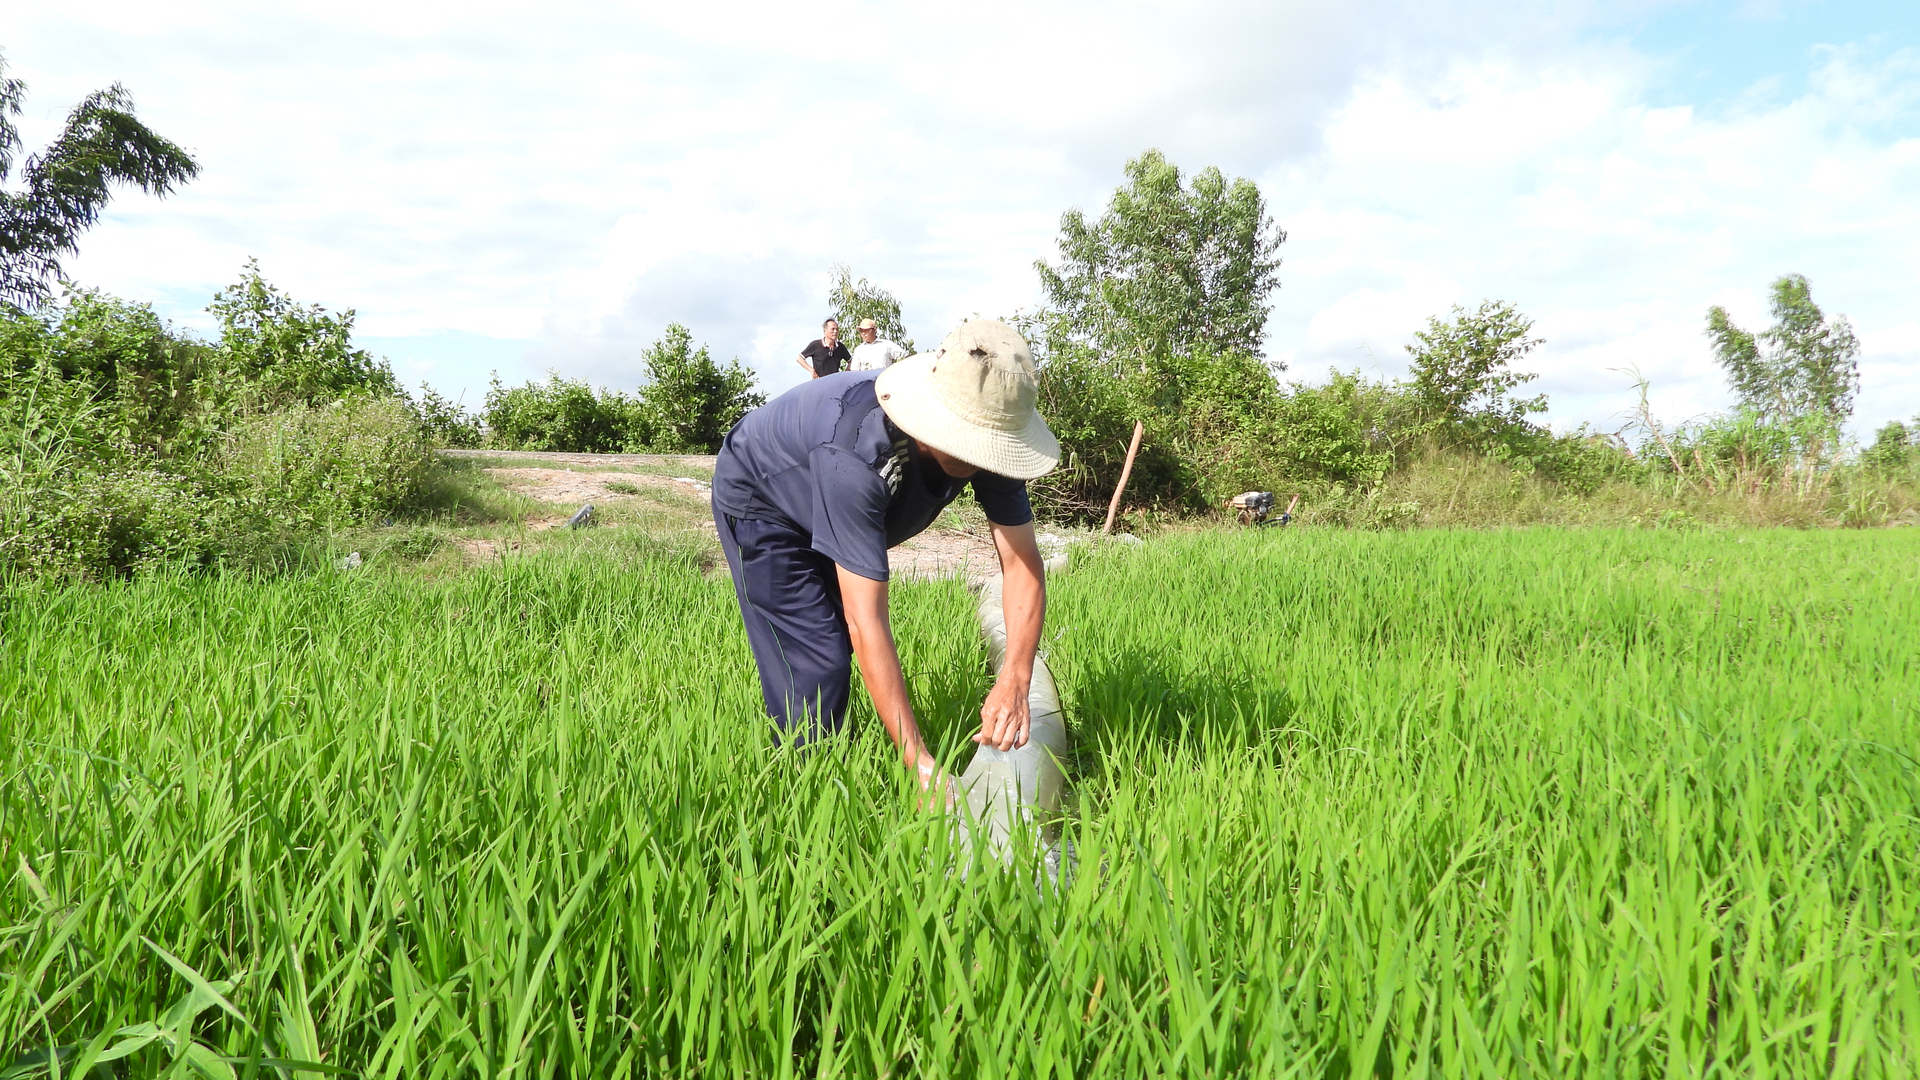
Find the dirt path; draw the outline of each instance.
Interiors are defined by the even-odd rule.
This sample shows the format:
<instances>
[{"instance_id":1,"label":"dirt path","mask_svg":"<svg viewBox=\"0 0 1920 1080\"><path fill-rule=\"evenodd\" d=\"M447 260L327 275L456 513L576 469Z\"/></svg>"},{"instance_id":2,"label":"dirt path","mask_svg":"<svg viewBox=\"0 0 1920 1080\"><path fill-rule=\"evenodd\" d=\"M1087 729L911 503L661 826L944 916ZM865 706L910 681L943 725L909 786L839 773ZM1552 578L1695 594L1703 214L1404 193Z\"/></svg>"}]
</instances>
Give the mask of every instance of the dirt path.
<instances>
[{"instance_id":1,"label":"dirt path","mask_svg":"<svg viewBox=\"0 0 1920 1080\"><path fill-rule=\"evenodd\" d=\"M446 457L463 458L533 460L583 465L597 465L610 468L639 465L676 465L692 467L710 473L718 459L712 455L554 453L542 452L458 449L443 449L437 452Z\"/></svg>"},{"instance_id":2,"label":"dirt path","mask_svg":"<svg viewBox=\"0 0 1920 1080\"><path fill-rule=\"evenodd\" d=\"M693 477L666 477L649 474L620 471L592 471L531 467L496 467L483 470L506 490L543 502L576 506L581 503L632 497L642 494L642 489L670 490L705 499L711 491L706 481Z\"/></svg>"},{"instance_id":3,"label":"dirt path","mask_svg":"<svg viewBox=\"0 0 1920 1080\"><path fill-rule=\"evenodd\" d=\"M553 508L522 522L529 530L542 531L559 525L582 504L591 502L608 509L619 505L622 499L645 498L650 492L674 492L704 501L710 494L709 480L716 458L706 455L606 454L523 452L484 450L442 450L442 455L479 460L486 475L501 487ZM998 572L997 552L985 529L934 528L889 551L890 570L903 580L925 580L958 575L977 583ZM501 543L490 539L469 541L470 553L481 558L493 557ZM703 513L688 513L687 525L711 534L713 526ZM668 476L658 474L662 466L698 475Z\"/></svg>"}]
</instances>

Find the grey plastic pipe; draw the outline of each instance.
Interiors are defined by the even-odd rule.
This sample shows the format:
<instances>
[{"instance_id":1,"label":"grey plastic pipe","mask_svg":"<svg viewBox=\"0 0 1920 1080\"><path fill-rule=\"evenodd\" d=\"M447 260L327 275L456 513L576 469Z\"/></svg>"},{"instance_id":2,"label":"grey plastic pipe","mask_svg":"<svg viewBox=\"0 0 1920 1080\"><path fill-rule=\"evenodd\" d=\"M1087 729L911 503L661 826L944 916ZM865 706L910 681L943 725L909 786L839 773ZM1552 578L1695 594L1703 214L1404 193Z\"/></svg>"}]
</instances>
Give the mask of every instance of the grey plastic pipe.
<instances>
[{"instance_id":1,"label":"grey plastic pipe","mask_svg":"<svg viewBox=\"0 0 1920 1080\"><path fill-rule=\"evenodd\" d=\"M1057 687L1043 656L1036 656L1029 694L1030 729L1027 743L1008 752L981 745L957 784L964 801L954 809L960 814L959 832L969 843L977 831L992 856L1003 862L1013 859L1015 828L1037 829L1045 853L1047 876L1057 882L1062 864L1060 820L1065 781L1062 765L1069 747L1067 727ZM1001 576L988 580L979 598L978 614L996 677L1006 661L1006 635ZM1065 555L1046 560L1049 574L1066 569Z\"/></svg>"}]
</instances>

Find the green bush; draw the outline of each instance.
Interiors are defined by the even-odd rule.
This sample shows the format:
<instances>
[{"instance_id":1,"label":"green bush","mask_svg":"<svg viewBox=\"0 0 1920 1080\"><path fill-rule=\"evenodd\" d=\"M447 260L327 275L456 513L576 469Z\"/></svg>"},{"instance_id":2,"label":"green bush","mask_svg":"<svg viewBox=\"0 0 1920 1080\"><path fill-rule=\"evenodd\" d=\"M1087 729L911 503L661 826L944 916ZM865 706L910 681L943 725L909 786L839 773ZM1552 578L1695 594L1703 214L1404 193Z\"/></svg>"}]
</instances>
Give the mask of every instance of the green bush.
<instances>
[{"instance_id":1,"label":"green bush","mask_svg":"<svg viewBox=\"0 0 1920 1080\"><path fill-rule=\"evenodd\" d=\"M483 410L488 442L501 449L582 453L714 453L738 418L767 399L754 389L753 375L736 358L723 367L714 361L705 345L694 349L690 330L675 322L642 354L648 380L634 396L549 373L548 381L506 388L495 374Z\"/></svg>"},{"instance_id":2,"label":"green bush","mask_svg":"<svg viewBox=\"0 0 1920 1080\"><path fill-rule=\"evenodd\" d=\"M1861 454L1861 465L1872 472L1883 474L1894 474L1908 469L1914 462L1920 447L1920 420L1916 420L1914 427L1898 421L1890 422L1878 429L1874 443Z\"/></svg>"},{"instance_id":3,"label":"green bush","mask_svg":"<svg viewBox=\"0 0 1920 1080\"><path fill-rule=\"evenodd\" d=\"M1061 349L1046 357L1039 370L1038 408L1062 444L1061 468L1028 486L1037 504L1049 515L1078 520L1094 520L1105 513L1107 501L1121 473L1134 422L1144 411L1134 384L1123 371L1086 350ZM1177 500L1177 494L1191 487L1189 467L1155 425L1143 444L1129 480L1130 502L1149 505Z\"/></svg>"},{"instance_id":4,"label":"green bush","mask_svg":"<svg viewBox=\"0 0 1920 1080\"><path fill-rule=\"evenodd\" d=\"M302 305L265 281L254 261L249 260L241 281L218 294L208 308L222 328L217 349L218 378L207 379L200 393L221 406L261 410L287 405L317 405L354 394L401 398L405 395L387 362L351 345L354 310L333 314L318 305Z\"/></svg>"},{"instance_id":5,"label":"green bush","mask_svg":"<svg viewBox=\"0 0 1920 1080\"><path fill-rule=\"evenodd\" d=\"M475 448L482 444L484 437L481 419L469 413L457 402L450 402L429 386L422 385L420 398L413 403L414 414L426 439L441 446L460 448Z\"/></svg>"},{"instance_id":6,"label":"green bush","mask_svg":"<svg viewBox=\"0 0 1920 1080\"><path fill-rule=\"evenodd\" d=\"M1511 462L1582 495L1592 494L1607 482L1633 479L1639 470L1633 457L1618 437L1596 433L1584 424L1574 431L1555 436L1542 430L1530 440L1495 447L1488 455L1491 460Z\"/></svg>"},{"instance_id":7,"label":"green bush","mask_svg":"<svg viewBox=\"0 0 1920 1080\"><path fill-rule=\"evenodd\" d=\"M505 387L495 374L482 409L491 445L502 449L557 452L600 453L642 451L651 443L651 427L640 403L615 390L596 390L584 381L566 380L553 371L545 384L532 382L516 387Z\"/></svg>"},{"instance_id":8,"label":"green bush","mask_svg":"<svg viewBox=\"0 0 1920 1080\"><path fill-rule=\"evenodd\" d=\"M1295 385L1282 389L1268 364L1243 352L1190 352L1146 372L1122 370L1080 350L1063 350L1049 357L1040 372L1040 410L1063 444L1063 470L1033 485L1038 502L1055 516L1089 519L1103 515L1120 473L1135 418L1145 418L1145 436L1127 487L1126 504L1168 511L1204 511L1245 490L1323 490L1335 484L1364 488L1374 485L1394 462L1391 439L1373 421L1407 409L1390 388L1336 372L1327 386Z\"/></svg>"},{"instance_id":9,"label":"green bush","mask_svg":"<svg viewBox=\"0 0 1920 1080\"><path fill-rule=\"evenodd\" d=\"M1389 475L1438 453L1466 452L1585 495L1612 480L1634 480L1649 469L1619 439L1585 429L1558 435L1526 418L1544 408L1544 397L1515 398L1514 391L1533 377L1507 367L1539 343L1527 336L1532 324L1507 304L1489 303L1472 312L1457 309L1450 321L1431 320L1413 352L1413 379L1389 384L1334 370L1325 385L1279 384L1275 367L1242 350L1195 347L1149 350L1125 363L1076 340L1051 312L1019 321L1040 359L1040 409L1063 443L1063 468L1031 486L1038 505L1051 516L1086 520L1101 517L1120 474L1134 420L1144 420L1145 436L1127 487L1126 504L1163 513L1214 509L1245 489L1298 492L1328 505L1320 520L1400 528L1416 516L1407 500L1380 502L1376 492Z\"/></svg>"},{"instance_id":10,"label":"green bush","mask_svg":"<svg viewBox=\"0 0 1920 1080\"><path fill-rule=\"evenodd\" d=\"M764 403L767 396L754 390L754 376L734 358L724 369L712 359L706 346L694 350L689 329L675 322L667 327L664 336L642 354L649 380L639 391L639 406L646 419L647 437L628 439L628 446L643 444L660 453L716 453L727 432L747 411Z\"/></svg>"},{"instance_id":11,"label":"green bush","mask_svg":"<svg viewBox=\"0 0 1920 1080\"><path fill-rule=\"evenodd\" d=\"M1431 317L1426 328L1414 335L1417 344L1408 346L1412 378L1405 389L1421 412L1422 432L1444 447L1462 446L1485 451L1501 445L1511 452L1521 452L1546 433L1525 418L1548 408L1544 394L1524 399L1512 396L1517 388L1537 378L1535 374L1513 372L1509 365L1542 344L1541 339L1528 337L1533 324L1510 303L1486 301L1471 313L1455 305L1450 322Z\"/></svg>"},{"instance_id":12,"label":"green bush","mask_svg":"<svg viewBox=\"0 0 1920 1080\"><path fill-rule=\"evenodd\" d=\"M1316 387L1297 384L1277 399L1269 416L1249 430L1266 436L1265 446L1280 477L1296 488L1324 482L1367 488L1378 482L1392 464L1392 451L1378 446L1366 423L1365 398L1376 389L1357 376L1333 372L1328 384Z\"/></svg>"},{"instance_id":13,"label":"green bush","mask_svg":"<svg viewBox=\"0 0 1920 1080\"><path fill-rule=\"evenodd\" d=\"M419 410L401 394L386 365L350 345L351 317L297 304L265 283L251 264L244 280L215 299L223 336L211 345L174 330L146 306L78 290L34 312L0 311L0 572L107 578L164 563L249 562L324 530L395 513L422 499L434 467L427 445L440 400L430 395Z\"/></svg>"},{"instance_id":14,"label":"green bush","mask_svg":"<svg viewBox=\"0 0 1920 1080\"><path fill-rule=\"evenodd\" d=\"M146 305L129 303L94 291L71 291L61 303L35 315L0 309L0 369L17 380L38 380L40 394L52 393L55 381L71 391L74 406L87 409L87 423L70 433L79 446L96 455L131 452L162 456L190 453L206 445L213 430L212 420L196 392L196 379L207 371L212 348L171 328Z\"/></svg>"},{"instance_id":15,"label":"green bush","mask_svg":"<svg viewBox=\"0 0 1920 1080\"><path fill-rule=\"evenodd\" d=\"M231 530L223 527L237 509L205 496L179 475L148 468L99 469L82 467L39 477L33 485L16 490L0 544L0 567L41 576L102 579L162 565L203 565L221 553L218 547Z\"/></svg>"},{"instance_id":16,"label":"green bush","mask_svg":"<svg viewBox=\"0 0 1920 1080\"><path fill-rule=\"evenodd\" d=\"M287 528L337 528L390 514L410 504L423 485L430 461L425 437L401 400L354 395L325 405L292 408L248 418L236 428L224 464L232 476L245 478L242 496L261 509L263 517Z\"/></svg>"}]
</instances>

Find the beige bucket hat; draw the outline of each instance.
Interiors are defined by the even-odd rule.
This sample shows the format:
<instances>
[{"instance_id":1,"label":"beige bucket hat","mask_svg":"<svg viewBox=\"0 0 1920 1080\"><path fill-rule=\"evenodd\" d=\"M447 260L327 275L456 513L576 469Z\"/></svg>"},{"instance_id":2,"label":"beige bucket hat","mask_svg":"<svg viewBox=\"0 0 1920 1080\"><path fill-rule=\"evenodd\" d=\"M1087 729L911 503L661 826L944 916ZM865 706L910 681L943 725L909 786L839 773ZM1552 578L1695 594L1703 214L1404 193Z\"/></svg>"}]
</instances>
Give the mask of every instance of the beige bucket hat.
<instances>
[{"instance_id":1,"label":"beige bucket hat","mask_svg":"<svg viewBox=\"0 0 1920 1080\"><path fill-rule=\"evenodd\" d=\"M934 352L917 354L892 364L878 375L875 390L884 413L905 433L937 449L990 472L1016 479L1035 479L1053 470L1060 458L1059 442L1035 409L1037 378L1031 352L1025 340L1012 328L997 320L972 320L955 329Z\"/></svg>"}]
</instances>

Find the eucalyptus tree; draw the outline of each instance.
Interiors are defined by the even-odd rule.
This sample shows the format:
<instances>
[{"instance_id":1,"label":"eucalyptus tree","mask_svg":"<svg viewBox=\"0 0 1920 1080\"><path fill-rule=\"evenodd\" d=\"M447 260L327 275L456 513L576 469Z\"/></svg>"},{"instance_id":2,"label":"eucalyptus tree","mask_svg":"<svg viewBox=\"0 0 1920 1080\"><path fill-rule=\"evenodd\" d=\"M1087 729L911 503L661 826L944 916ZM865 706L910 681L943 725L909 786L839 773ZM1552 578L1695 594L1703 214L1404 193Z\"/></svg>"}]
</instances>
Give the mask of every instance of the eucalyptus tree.
<instances>
[{"instance_id":1,"label":"eucalyptus tree","mask_svg":"<svg viewBox=\"0 0 1920 1080\"><path fill-rule=\"evenodd\" d=\"M862 319L874 319L879 338L894 341L910 353L916 351L912 339L906 335L900 303L889 291L863 277L856 281L848 264L840 263L830 269L831 280L827 300L832 315L840 325L843 337L850 336Z\"/></svg>"},{"instance_id":2,"label":"eucalyptus tree","mask_svg":"<svg viewBox=\"0 0 1920 1080\"><path fill-rule=\"evenodd\" d=\"M1709 308L1707 333L1713 345L1716 360L1725 370L1743 409L1768 422L1785 426L1811 425L1835 430L1852 414L1853 400L1859 389L1858 339L1845 316L1827 317L1811 298L1809 282L1800 274L1780 276L1771 286L1772 327L1754 334L1738 327L1722 306Z\"/></svg>"},{"instance_id":3,"label":"eucalyptus tree","mask_svg":"<svg viewBox=\"0 0 1920 1080\"><path fill-rule=\"evenodd\" d=\"M60 134L45 148L21 161L20 190L0 190L0 303L16 308L33 308L49 297L49 282L60 277L60 257L77 253L77 236L98 221L115 184L131 184L152 195L163 196L198 174L198 165L184 149L153 132L135 117L132 97L119 83L85 97L69 114ZM21 114L26 88L23 81L5 76L4 56L0 56L0 184L8 181L22 144L14 119Z\"/></svg>"}]
</instances>

